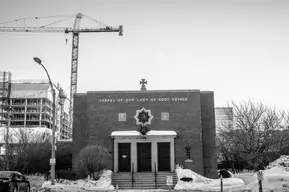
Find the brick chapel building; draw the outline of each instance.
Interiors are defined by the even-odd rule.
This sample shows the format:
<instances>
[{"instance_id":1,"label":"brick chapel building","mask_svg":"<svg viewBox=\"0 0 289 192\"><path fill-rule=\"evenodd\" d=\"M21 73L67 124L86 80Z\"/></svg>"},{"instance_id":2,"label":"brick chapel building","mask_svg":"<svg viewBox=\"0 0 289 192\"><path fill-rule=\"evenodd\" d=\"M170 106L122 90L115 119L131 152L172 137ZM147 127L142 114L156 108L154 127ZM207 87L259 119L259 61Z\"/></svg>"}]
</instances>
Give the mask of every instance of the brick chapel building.
<instances>
[{"instance_id":1,"label":"brick chapel building","mask_svg":"<svg viewBox=\"0 0 289 192\"><path fill-rule=\"evenodd\" d=\"M210 178L217 178L217 164L216 159L215 136L214 93L211 91L189 90L146 90L145 86L146 81L141 81L142 87L140 91L90 91L86 93L77 93L74 98L73 135L73 159L75 159L82 148L89 145L100 145L108 148L112 155L111 164L109 168L115 172L157 172L164 171L173 172L177 164Z\"/></svg>"}]
</instances>

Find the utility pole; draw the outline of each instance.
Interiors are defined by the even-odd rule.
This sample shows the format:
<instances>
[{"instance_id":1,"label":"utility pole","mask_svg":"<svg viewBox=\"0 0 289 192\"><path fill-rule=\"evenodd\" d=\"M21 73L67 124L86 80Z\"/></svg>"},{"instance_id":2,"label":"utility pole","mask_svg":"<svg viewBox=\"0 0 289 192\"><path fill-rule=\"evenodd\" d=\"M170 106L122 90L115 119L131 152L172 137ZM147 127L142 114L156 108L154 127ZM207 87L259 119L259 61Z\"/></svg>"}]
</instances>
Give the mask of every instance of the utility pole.
<instances>
[{"instance_id":1,"label":"utility pole","mask_svg":"<svg viewBox=\"0 0 289 192\"><path fill-rule=\"evenodd\" d=\"M53 115L52 132L52 151L50 163L51 165L51 185L54 185L55 183L55 166L56 162L55 155L55 111L56 113L55 106L56 108L55 103L55 95L56 97L55 88L54 90L53 85L51 81L50 76L49 79L52 90L53 94ZM48 72L47 73L48 75Z\"/></svg>"},{"instance_id":2,"label":"utility pole","mask_svg":"<svg viewBox=\"0 0 289 192\"><path fill-rule=\"evenodd\" d=\"M5 169L8 170L10 169L10 155L12 155L8 152L10 152L9 139L9 131L11 124L11 107L9 103L8 104L8 121L6 129L6 143L5 158Z\"/></svg>"}]
</instances>

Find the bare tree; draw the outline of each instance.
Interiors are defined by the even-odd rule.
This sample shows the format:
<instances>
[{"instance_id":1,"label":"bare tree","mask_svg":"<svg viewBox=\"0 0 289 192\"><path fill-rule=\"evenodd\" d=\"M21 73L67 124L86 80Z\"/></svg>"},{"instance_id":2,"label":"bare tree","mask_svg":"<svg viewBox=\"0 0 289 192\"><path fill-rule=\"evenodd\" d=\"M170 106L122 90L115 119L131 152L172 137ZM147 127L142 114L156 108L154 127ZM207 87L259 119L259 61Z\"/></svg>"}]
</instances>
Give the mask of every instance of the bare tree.
<instances>
[{"instance_id":1,"label":"bare tree","mask_svg":"<svg viewBox=\"0 0 289 192\"><path fill-rule=\"evenodd\" d=\"M48 164L50 151L46 149L51 143L51 135L48 131L46 132L38 132L33 129L29 128L11 128L10 131L11 135L10 137L14 142L10 141L9 143L10 148L13 148L11 153L13 156L13 162L10 167L21 172L25 173L44 172L47 166L43 164ZM43 170L42 172L42 168L38 169L42 166ZM37 166L35 163L38 161Z\"/></svg>"},{"instance_id":2,"label":"bare tree","mask_svg":"<svg viewBox=\"0 0 289 192\"><path fill-rule=\"evenodd\" d=\"M279 110L266 106L261 103L255 103L251 101L247 101L239 104L232 102L228 105L233 108L233 121L232 126L226 126L221 130L219 132L217 139L217 145L218 151L224 159L236 162L241 161L246 163L248 168L258 169L263 168L270 160L269 152L279 150L280 148L280 141L287 141L288 137L288 117L284 111Z\"/></svg>"},{"instance_id":3,"label":"bare tree","mask_svg":"<svg viewBox=\"0 0 289 192\"><path fill-rule=\"evenodd\" d=\"M16 159L16 163L19 171L24 172L26 172L30 162L29 161L29 155L28 151L31 146L32 148L32 142L38 135L37 136L34 132L33 134L33 129L27 128L22 128L24 129L18 128L17 133L15 135L18 142L18 144L15 150L16 150L17 155L15 159Z\"/></svg>"},{"instance_id":4,"label":"bare tree","mask_svg":"<svg viewBox=\"0 0 289 192\"><path fill-rule=\"evenodd\" d=\"M5 151L4 166L4 170L10 170L12 166L13 163L12 163L14 151L14 147L13 147L15 142L15 138L14 138L12 133L10 132L9 131L7 135L7 130L6 128L4 132L2 132L3 134L3 138L5 142Z\"/></svg>"}]
</instances>

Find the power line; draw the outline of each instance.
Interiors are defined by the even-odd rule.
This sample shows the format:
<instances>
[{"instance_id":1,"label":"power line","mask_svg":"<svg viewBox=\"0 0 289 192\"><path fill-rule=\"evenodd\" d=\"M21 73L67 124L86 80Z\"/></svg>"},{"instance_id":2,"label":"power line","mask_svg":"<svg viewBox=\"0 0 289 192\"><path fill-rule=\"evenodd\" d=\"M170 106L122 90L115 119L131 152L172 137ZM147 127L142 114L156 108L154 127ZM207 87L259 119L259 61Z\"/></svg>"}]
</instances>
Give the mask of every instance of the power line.
<instances>
[{"instance_id":1,"label":"power line","mask_svg":"<svg viewBox=\"0 0 289 192\"><path fill-rule=\"evenodd\" d=\"M73 18L71 17L69 18L67 18L56 21L46 25L41 26L40 28L46 27L54 24L59 23L66 20Z\"/></svg>"},{"instance_id":2,"label":"power line","mask_svg":"<svg viewBox=\"0 0 289 192\"><path fill-rule=\"evenodd\" d=\"M16 22L24 20L28 20L29 18L29 20L36 19L34 20L41 19L54 18L69 17L73 17L76 15L59 15L57 16L53 16L37 17L28 17L17 19L4 22L0 23L0 25L10 23Z\"/></svg>"}]
</instances>

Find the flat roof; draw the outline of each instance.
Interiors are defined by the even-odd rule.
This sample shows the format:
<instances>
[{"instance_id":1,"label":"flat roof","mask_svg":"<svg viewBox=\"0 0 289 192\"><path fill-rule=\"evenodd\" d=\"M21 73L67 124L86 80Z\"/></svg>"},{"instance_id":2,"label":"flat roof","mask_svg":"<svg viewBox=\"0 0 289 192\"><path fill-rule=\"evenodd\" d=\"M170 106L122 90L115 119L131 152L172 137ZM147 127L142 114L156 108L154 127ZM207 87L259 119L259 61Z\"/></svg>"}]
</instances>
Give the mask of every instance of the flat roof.
<instances>
[{"instance_id":1,"label":"flat roof","mask_svg":"<svg viewBox=\"0 0 289 192\"><path fill-rule=\"evenodd\" d=\"M78 95L86 95L90 93L97 93L101 94L114 93L142 93L146 94L153 93L186 93L195 92L208 93L212 93L215 91L202 91L198 89L181 89L179 90L148 90L144 91L136 90L125 90L111 91L113 90L107 91L88 91L85 93L75 93Z\"/></svg>"}]
</instances>

